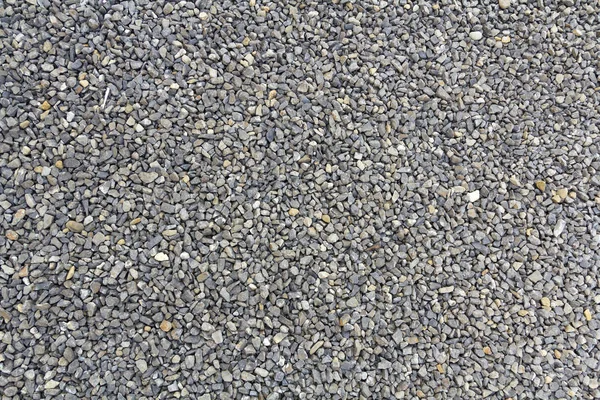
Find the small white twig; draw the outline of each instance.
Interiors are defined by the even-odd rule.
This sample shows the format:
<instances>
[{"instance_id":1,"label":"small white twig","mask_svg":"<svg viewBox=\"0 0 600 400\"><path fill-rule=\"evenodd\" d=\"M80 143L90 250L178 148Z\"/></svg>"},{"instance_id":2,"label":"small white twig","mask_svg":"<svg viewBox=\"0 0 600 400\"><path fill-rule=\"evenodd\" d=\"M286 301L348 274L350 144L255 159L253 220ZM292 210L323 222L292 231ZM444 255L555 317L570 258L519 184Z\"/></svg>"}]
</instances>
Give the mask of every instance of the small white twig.
<instances>
[{"instance_id":1,"label":"small white twig","mask_svg":"<svg viewBox=\"0 0 600 400\"><path fill-rule=\"evenodd\" d=\"M109 95L110 93L110 87L107 87L104 98L101 108L104 109Z\"/></svg>"}]
</instances>

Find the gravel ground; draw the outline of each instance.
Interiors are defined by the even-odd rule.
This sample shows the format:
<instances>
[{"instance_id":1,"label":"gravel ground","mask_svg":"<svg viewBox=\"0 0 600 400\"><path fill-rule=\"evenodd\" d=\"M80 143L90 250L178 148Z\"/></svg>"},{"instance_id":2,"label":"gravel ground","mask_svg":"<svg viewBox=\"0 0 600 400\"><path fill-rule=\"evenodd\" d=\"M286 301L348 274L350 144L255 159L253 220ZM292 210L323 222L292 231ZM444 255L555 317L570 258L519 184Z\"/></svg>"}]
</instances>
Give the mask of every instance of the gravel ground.
<instances>
[{"instance_id":1,"label":"gravel ground","mask_svg":"<svg viewBox=\"0 0 600 400\"><path fill-rule=\"evenodd\" d=\"M598 0L282 1L196 1L0 0L0 395L2 399L485 399L595 399L600 398L600 12Z\"/></svg>"}]
</instances>

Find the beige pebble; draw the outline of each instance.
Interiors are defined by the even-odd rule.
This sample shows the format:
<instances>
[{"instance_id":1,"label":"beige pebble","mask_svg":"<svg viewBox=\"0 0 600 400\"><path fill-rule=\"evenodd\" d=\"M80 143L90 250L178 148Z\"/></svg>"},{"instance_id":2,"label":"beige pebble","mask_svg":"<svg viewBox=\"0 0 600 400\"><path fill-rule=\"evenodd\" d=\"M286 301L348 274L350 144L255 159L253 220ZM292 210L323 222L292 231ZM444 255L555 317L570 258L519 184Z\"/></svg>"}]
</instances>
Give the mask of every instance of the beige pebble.
<instances>
[{"instance_id":1,"label":"beige pebble","mask_svg":"<svg viewBox=\"0 0 600 400\"><path fill-rule=\"evenodd\" d=\"M12 230L8 230L5 235L8 240L15 241L17 240L19 236L18 233Z\"/></svg>"},{"instance_id":2,"label":"beige pebble","mask_svg":"<svg viewBox=\"0 0 600 400\"><path fill-rule=\"evenodd\" d=\"M71 267L68 272L66 278L66 280L70 280L74 275L75 271L75 266L71 266Z\"/></svg>"},{"instance_id":3,"label":"beige pebble","mask_svg":"<svg viewBox=\"0 0 600 400\"><path fill-rule=\"evenodd\" d=\"M539 180L535 182L536 187L541 191L545 191L546 187L546 182L542 180Z\"/></svg>"},{"instance_id":4,"label":"beige pebble","mask_svg":"<svg viewBox=\"0 0 600 400\"><path fill-rule=\"evenodd\" d=\"M172 329L173 325L172 323L166 320L163 320L160 325L160 329L165 332L169 332Z\"/></svg>"},{"instance_id":5,"label":"beige pebble","mask_svg":"<svg viewBox=\"0 0 600 400\"><path fill-rule=\"evenodd\" d=\"M511 0L499 0L499 6L501 9L505 9L509 8L511 4Z\"/></svg>"},{"instance_id":6,"label":"beige pebble","mask_svg":"<svg viewBox=\"0 0 600 400\"><path fill-rule=\"evenodd\" d=\"M77 233L81 233L84 229L84 225L82 223L75 221L71 220L66 223L66 227L69 231Z\"/></svg>"},{"instance_id":7,"label":"beige pebble","mask_svg":"<svg viewBox=\"0 0 600 400\"><path fill-rule=\"evenodd\" d=\"M568 195L568 190L566 188L562 188L557 190L557 194L560 198L564 200Z\"/></svg>"},{"instance_id":8,"label":"beige pebble","mask_svg":"<svg viewBox=\"0 0 600 400\"><path fill-rule=\"evenodd\" d=\"M546 297L542 297L542 299L540 301L542 305L542 306L546 307L550 307L551 301L550 303L550 299Z\"/></svg>"},{"instance_id":9,"label":"beige pebble","mask_svg":"<svg viewBox=\"0 0 600 400\"><path fill-rule=\"evenodd\" d=\"M295 216L299 214L299 210L296 208L290 208L288 212L289 215L291 216Z\"/></svg>"}]
</instances>

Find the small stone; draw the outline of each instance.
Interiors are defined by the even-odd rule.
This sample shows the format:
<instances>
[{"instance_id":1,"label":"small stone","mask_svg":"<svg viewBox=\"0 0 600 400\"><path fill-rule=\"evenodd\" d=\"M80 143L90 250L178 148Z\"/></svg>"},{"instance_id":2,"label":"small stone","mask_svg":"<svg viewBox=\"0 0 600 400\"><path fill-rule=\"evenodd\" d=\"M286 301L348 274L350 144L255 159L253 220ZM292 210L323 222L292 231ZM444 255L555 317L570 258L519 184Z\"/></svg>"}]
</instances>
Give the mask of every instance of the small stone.
<instances>
[{"instance_id":1,"label":"small stone","mask_svg":"<svg viewBox=\"0 0 600 400\"><path fill-rule=\"evenodd\" d=\"M139 217L134 219L129 223L132 225L136 225L140 223L141 222L141 218Z\"/></svg>"},{"instance_id":2,"label":"small stone","mask_svg":"<svg viewBox=\"0 0 600 400\"><path fill-rule=\"evenodd\" d=\"M411 336L413 337L408 337L406 341L407 341L408 344L415 344L419 343L419 338L415 336Z\"/></svg>"},{"instance_id":3,"label":"small stone","mask_svg":"<svg viewBox=\"0 0 600 400\"><path fill-rule=\"evenodd\" d=\"M172 329L173 325L172 323L166 320L163 320L160 325L160 329L165 332L169 332Z\"/></svg>"},{"instance_id":4,"label":"small stone","mask_svg":"<svg viewBox=\"0 0 600 400\"><path fill-rule=\"evenodd\" d=\"M62 160L58 160L57 162L56 160L55 166L59 169L63 169L64 165L63 167L63 162Z\"/></svg>"},{"instance_id":5,"label":"small stone","mask_svg":"<svg viewBox=\"0 0 600 400\"><path fill-rule=\"evenodd\" d=\"M258 367L253 371L259 376L265 378L269 375L269 372L262 368Z\"/></svg>"},{"instance_id":6,"label":"small stone","mask_svg":"<svg viewBox=\"0 0 600 400\"><path fill-rule=\"evenodd\" d=\"M290 208L288 212L289 215L293 217L294 216L298 215L299 214L299 210L296 208Z\"/></svg>"},{"instance_id":7,"label":"small stone","mask_svg":"<svg viewBox=\"0 0 600 400\"><path fill-rule=\"evenodd\" d=\"M470 202L474 202L480 199L480 194L479 190L476 190L467 194L467 200Z\"/></svg>"},{"instance_id":8,"label":"small stone","mask_svg":"<svg viewBox=\"0 0 600 400\"><path fill-rule=\"evenodd\" d=\"M355 308L359 306L359 302L354 296L346 301L346 305L351 308Z\"/></svg>"},{"instance_id":9,"label":"small stone","mask_svg":"<svg viewBox=\"0 0 600 400\"><path fill-rule=\"evenodd\" d=\"M12 315L7 311L4 309L0 307L0 316L4 321L6 323L10 322L11 318L12 320Z\"/></svg>"},{"instance_id":10,"label":"small stone","mask_svg":"<svg viewBox=\"0 0 600 400\"><path fill-rule=\"evenodd\" d=\"M560 198L562 200L566 199L568 195L568 189L564 188L560 188L562 189L558 189L556 193Z\"/></svg>"},{"instance_id":11,"label":"small stone","mask_svg":"<svg viewBox=\"0 0 600 400\"><path fill-rule=\"evenodd\" d=\"M564 230L566 226L566 221L561 219L559 220L558 220L553 230L553 233L555 237L559 237L562 233Z\"/></svg>"},{"instance_id":12,"label":"small stone","mask_svg":"<svg viewBox=\"0 0 600 400\"><path fill-rule=\"evenodd\" d=\"M19 237L18 233L12 230L8 230L6 233L6 237L7 239L12 241L16 241Z\"/></svg>"},{"instance_id":13,"label":"small stone","mask_svg":"<svg viewBox=\"0 0 600 400\"><path fill-rule=\"evenodd\" d=\"M139 176L143 183L148 184L154 182L158 177L158 173L154 172L141 172L140 171Z\"/></svg>"},{"instance_id":14,"label":"small stone","mask_svg":"<svg viewBox=\"0 0 600 400\"><path fill-rule=\"evenodd\" d=\"M41 109L45 111L47 111L51 109L51 105L48 101L44 101L40 106Z\"/></svg>"},{"instance_id":15,"label":"small stone","mask_svg":"<svg viewBox=\"0 0 600 400\"><path fill-rule=\"evenodd\" d=\"M233 375L228 371L226 370L221 372L221 376L224 382L232 382L233 380Z\"/></svg>"},{"instance_id":16,"label":"small stone","mask_svg":"<svg viewBox=\"0 0 600 400\"><path fill-rule=\"evenodd\" d=\"M27 277L29 273L28 266L25 266L19 270L18 275L19 277L24 278L22 277Z\"/></svg>"},{"instance_id":17,"label":"small stone","mask_svg":"<svg viewBox=\"0 0 600 400\"><path fill-rule=\"evenodd\" d=\"M287 334L280 332L274 336L273 341L275 344L279 344L287 335Z\"/></svg>"},{"instance_id":18,"label":"small stone","mask_svg":"<svg viewBox=\"0 0 600 400\"><path fill-rule=\"evenodd\" d=\"M350 315L346 314L345 314L341 316L339 320L339 325L342 327L346 325L350 320L351 319Z\"/></svg>"},{"instance_id":19,"label":"small stone","mask_svg":"<svg viewBox=\"0 0 600 400\"><path fill-rule=\"evenodd\" d=\"M543 279L543 277L541 273L537 270L531 274L530 273L529 278L534 284L538 282Z\"/></svg>"},{"instance_id":20,"label":"small stone","mask_svg":"<svg viewBox=\"0 0 600 400\"><path fill-rule=\"evenodd\" d=\"M154 256L154 258L155 260L161 262L170 260L167 254L160 252Z\"/></svg>"},{"instance_id":21,"label":"small stone","mask_svg":"<svg viewBox=\"0 0 600 400\"><path fill-rule=\"evenodd\" d=\"M59 386L60 382L53 380L49 380L49 381L45 383L44 388L47 389L53 389Z\"/></svg>"},{"instance_id":22,"label":"small stone","mask_svg":"<svg viewBox=\"0 0 600 400\"><path fill-rule=\"evenodd\" d=\"M311 348L309 352L311 356L312 355L314 354L323 346L324 342L325 341L321 340L317 342L311 347Z\"/></svg>"},{"instance_id":23,"label":"small stone","mask_svg":"<svg viewBox=\"0 0 600 400\"><path fill-rule=\"evenodd\" d=\"M551 301L550 303L550 299L546 297L542 297L542 299L540 301L542 305L542 306L546 307L550 307Z\"/></svg>"},{"instance_id":24,"label":"small stone","mask_svg":"<svg viewBox=\"0 0 600 400\"><path fill-rule=\"evenodd\" d=\"M68 272L66 278L67 281L71 279L74 275L75 271L75 266L71 266L71 267Z\"/></svg>"},{"instance_id":25,"label":"small stone","mask_svg":"<svg viewBox=\"0 0 600 400\"><path fill-rule=\"evenodd\" d=\"M511 0L499 0L499 6L501 9L505 9L509 8L511 4Z\"/></svg>"},{"instance_id":26,"label":"small stone","mask_svg":"<svg viewBox=\"0 0 600 400\"><path fill-rule=\"evenodd\" d=\"M483 36L482 32L476 31L469 33L469 36L472 40L477 41L481 40Z\"/></svg>"},{"instance_id":27,"label":"small stone","mask_svg":"<svg viewBox=\"0 0 600 400\"><path fill-rule=\"evenodd\" d=\"M146 361L142 359L140 359L135 362L136 366L141 373L144 373L148 370L148 366Z\"/></svg>"},{"instance_id":28,"label":"small stone","mask_svg":"<svg viewBox=\"0 0 600 400\"><path fill-rule=\"evenodd\" d=\"M223 343L224 339L223 338L222 331L218 330L214 331L211 336L213 340L216 344L220 344Z\"/></svg>"},{"instance_id":29,"label":"small stone","mask_svg":"<svg viewBox=\"0 0 600 400\"><path fill-rule=\"evenodd\" d=\"M484 354L489 355L493 354L492 353L491 348L489 346L485 346L483 349Z\"/></svg>"},{"instance_id":30,"label":"small stone","mask_svg":"<svg viewBox=\"0 0 600 400\"><path fill-rule=\"evenodd\" d=\"M589 309L586 309L583 314L584 314L584 316L587 321L591 321L592 319L592 315Z\"/></svg>"},{"instance_id":31,"label":"small stone","mask_svg":"<svg viewBox=\"0 0 600 400\"><path fill-rule=\"evenodd\" d=\"M163 8L163 13L167 15L173 12L174 8L173 4L170 2L167 2Z\"/></svg>"},{"instance_id":32,"label":"small stone","mask_svg":"<svg viewBox=\"0 0 600 400\"><path fill-rule=\"evenodd\" d=\"M438 292L442 294L446 293L450 293L454 291L454 286L446 286L448 287L443 287L438 290Z\"/></svg>"},{"instance_id":33,"label":"small stone","mask_svg":"<svg viewBox=\"0 0 600 400\"><path fill-rule=\"evenodd\" d=\"M30 121L26 120L24 121L19 124L20 128L25 129L30 126Z\"/></svg>"},{"instance_id":34,"label":"small stone","mask_svg":"<svg viewBox=\"0 0 600 400\"><path fill-rule=\"evenodd\" d=\"M328 223L330 223L331 220L329 215L325 214L323 214L321 218L323 222Z\"/></svg>"},{"instance_id":35,"label":"small stone","mask_svg":"<svg viewBox=\"0 0 600 400\"><path fill-rule=\"evenodd\" d=\"M71 220L66 223L66 227L69 231L77 233L81 233L84 229L84 225L82 223L75 221Z\"/></svg>"}]
</instances>

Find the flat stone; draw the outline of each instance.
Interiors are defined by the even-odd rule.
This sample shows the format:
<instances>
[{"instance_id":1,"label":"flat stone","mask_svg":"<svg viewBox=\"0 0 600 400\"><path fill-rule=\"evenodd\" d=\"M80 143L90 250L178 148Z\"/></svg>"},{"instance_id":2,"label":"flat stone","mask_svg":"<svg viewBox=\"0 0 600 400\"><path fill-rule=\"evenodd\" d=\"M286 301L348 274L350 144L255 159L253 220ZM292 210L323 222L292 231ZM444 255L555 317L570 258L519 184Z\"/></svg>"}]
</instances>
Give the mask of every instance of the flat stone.
<instances>
[{"instance_id":1,"label":"flat stone","mask_svg":"<svg viewBox=\"0 0 600 400\"><path fill-rule=\"evenodd\" d=\"M537 270L530 274L528 278L535 284L536 283L543 279L543 277L541 273Z\"/></svg>"},{"instance_id":2,"label":"flat stone","mask_svg":"<svg viewBox=\"0 0 600 400\"><path fill-rule=\"evenodd\" d=\"M141 179L143 183L148 184L154 182L158 177L158 173L154 172L141 172L139 173L140 181Z\"/></svg>"},{"instance_id":3,"label":"flat stone","mask_svg":"<svg viewBox=\"0 0 600 400\"><path fill-rule=\"evenodd\" d=\"M479 190L476 190L467 194L467 200L470 202L474 202L480 199L480 194Z\"/></svg>"},{"instance_id":4,"label":"flat stone","mask_svg":"<svg viewBox=\"0 0 600 400\"><path fill-rule=\"evenodd\" d=\"M216 344L220 344L223 343L224 339L223 338L222 331L218 330L214 331L211 336L213 340Z\"/></svg>"},{"instance_id":5,"label":"flat stone","mask_svg":"<svg viewBox=\"0 0 600 400\"><path fill-rule=\"evenodd\" d=\"M323 346L324 342L325 341L321 340L317 342L311 347L311 348L309 352L312 356L314 354Z\"/></svg>"},{"instance_id":6,"label":"flat stone","mask_svg":"<svg viewBox=\"0 0 600 400\"><path fill-rule=\"evenodd\" d=\"M476 31L469 33L469 36L472 40L477 41L481 40L483 37L483 36L482 32Z\"/></svg>"},{"instance_id":7,"label":"flat stone","mask_svg":"<svg viewBox=\"0 0 600 400\"><path fill-rule=\"evenodd\" d=\"M66 223L66 227L69 231L77 233L81 233L84 229L84 225L82 223L75 221L71 220Z\"/></svg>"},{"instance_id":8,"label":"flat stone","mask_svg":"<svg viewBox=\"0 0 600 400\"><path fill-rule=\"evenodd\" d=\"M499 0L499 5L500 9L506 9L510 7L511 5L511 0Z\"/></svg>"},{"instance_id":9,"label":"flat stone","mask_svg":"<svg viewBox=\"0 0 600 400\"><path fill-rule=\"evenodd\" d=\"M154 258L155 260L160 262L167 261L169 260L169 256L167 254L160 252L154 256Z\"/></svg>"},{"instance_id":10,"label":"flat stone","mask_svg":"<svg viewBox=\"0 0 600 400\"><path fill-rule=\"evenodd\" d=\"M145 373L148 369L148 366L146 361L142 359L139 359L135 361L136 366L141 373Z\"/></svg>"}]
</instances>

